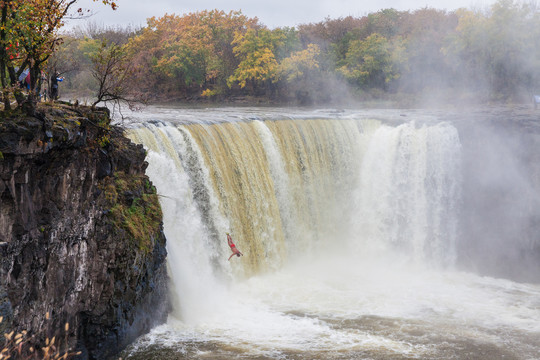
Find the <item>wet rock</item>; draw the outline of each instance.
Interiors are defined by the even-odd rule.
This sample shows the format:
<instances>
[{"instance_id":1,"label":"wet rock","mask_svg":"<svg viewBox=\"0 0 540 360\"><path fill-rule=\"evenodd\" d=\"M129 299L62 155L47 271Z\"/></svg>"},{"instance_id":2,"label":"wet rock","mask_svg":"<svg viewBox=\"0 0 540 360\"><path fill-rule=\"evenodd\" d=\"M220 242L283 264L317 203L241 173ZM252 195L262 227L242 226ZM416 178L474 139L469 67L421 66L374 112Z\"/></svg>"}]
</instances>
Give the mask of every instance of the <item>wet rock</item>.
<instances>
[{"instance_id":1,"label":"wet rock","mask_svg":"<svg viewBox=\"0 0 540 360\"><path fill-rule=\"evenodd\" d=\"M75 113L67 106L51 110L40 109L34 118L11 118L0 121L0 150L5 158L0 163L0 315L10 319L10 327L16 331L29 330L34 336L32 341L38 343L58 330L64 339L62 331L66 322L70 323L68 343L82 351L81 359L105 359L114 355L136 338L165 320L168 308L165 240L160 221L154 220L145 235L134 235L124 228L118 217L125 213L120 210L130 206L137 197L146 199L135 202L153 216L161 217L161 212L156 210L157 197L146 185L149 181L145 174L145 152L124 137L121 129L110 126L107 111L92 112L80 106ZM50 321L45 318L47 313L51 314Z\"/></svg>"},{"instance_id":2,"label":"wet rock","mask_svg":"<svg viewBox=\"0 0 540 360\"><path fill-rule=\"evenodd\" d=\"M113 167L108 155L107 156L107 152L100 148L99 153L99 161L97 167L97 176L101 179L108 176L111 176L113 171Z\"/></svg>"},{"instance_id":3,"label":"wet rock","mask_svg":"<svg viewBox=\"0 0 540 360\"><path fill-rule=\"evenodd\" d=\"M4 334L7 333L11 326L13 313L11 303L4 288L0 285L0 317L2 317L2 322L0 322L0 334ZM0 242L0 252L3 245Z\"/></svg>"}]
</instances>

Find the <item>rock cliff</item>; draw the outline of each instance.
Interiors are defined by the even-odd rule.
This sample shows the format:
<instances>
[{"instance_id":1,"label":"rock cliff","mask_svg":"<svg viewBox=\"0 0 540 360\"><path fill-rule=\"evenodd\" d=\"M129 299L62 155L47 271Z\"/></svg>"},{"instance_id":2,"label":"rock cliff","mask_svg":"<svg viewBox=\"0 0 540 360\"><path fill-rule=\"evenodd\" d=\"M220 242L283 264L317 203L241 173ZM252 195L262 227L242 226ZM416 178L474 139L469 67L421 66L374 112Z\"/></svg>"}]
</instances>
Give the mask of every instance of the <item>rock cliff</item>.
<instances>
[{"instance_id":1,"label":"rock cliff","mask_svg":"<svg viewBox=\"0 0 540 360\"><path fill-rule=\"evenodd\" d=\"M162 231L161 212L155 189L146 176L145 150L123 136L121 129L110 125L109 114L106 109L91 110L86 108L58 104L39 108L33 116L14 115L0 120L0 316L4 317L1 330L29 331L30 343L39 345L46 338L58 335L82 352L80 359L107 359L152 327L164 321L167 313L167 291L165 238ZM65 323L70 323L69 329L64 336Z\"/></svg>"}]
</instances>

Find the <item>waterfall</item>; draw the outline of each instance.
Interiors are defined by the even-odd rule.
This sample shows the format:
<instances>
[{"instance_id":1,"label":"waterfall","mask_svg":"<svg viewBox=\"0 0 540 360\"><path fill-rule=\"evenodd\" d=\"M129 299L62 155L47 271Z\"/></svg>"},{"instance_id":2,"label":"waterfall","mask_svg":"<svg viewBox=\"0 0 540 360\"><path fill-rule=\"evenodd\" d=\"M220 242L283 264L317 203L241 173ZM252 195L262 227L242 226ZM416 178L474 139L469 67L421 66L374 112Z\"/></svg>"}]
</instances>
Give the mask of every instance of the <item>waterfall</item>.
<instances>
[{"instance_id":1,"label":"waterfall","mask_svg":"<svg viewBox=\"0 0 540 360\"><path fill-rule=\"evenodd\" d=\"M360 166L361 171L360 182L355 191L355 200L359 205L355 212L358 218L355 229L364 239L357 244L365 251L370 248L385 249L393 249L408 255L415 261L425 262L445 266L454 265L456 258L455 240L457 235L457 213L460 200L460 145L457 130L446 124L441 124L416 128L413 122L396 127L382 126L373 133Z\"/></svg>"},{"instance_id":2,"label":"waterfall","mask_svg":"<svg viewBox=\"0 0 540 360\"><path fill-rule=\"evenodd\" d=\"M456 129L447 123L418 125L413 122L392 126L378 120L345 118L344 119L278 119L200 123L140 123L127 133L134 142L143 144L148 151L148 174L161 195L176 313L179 318L188 321L216 304L216 299L226 293L226 284L234 279L246 279L256 274L275 272L300 258L345 252L357 262L365 258L384 258L393 253L409 261L443 267L452 266L456 260L457 212L460 195L460 142ZM244 257L227 260L231 253L226 241L225 232L229 231Z\"/></svg>"}]
</instances>

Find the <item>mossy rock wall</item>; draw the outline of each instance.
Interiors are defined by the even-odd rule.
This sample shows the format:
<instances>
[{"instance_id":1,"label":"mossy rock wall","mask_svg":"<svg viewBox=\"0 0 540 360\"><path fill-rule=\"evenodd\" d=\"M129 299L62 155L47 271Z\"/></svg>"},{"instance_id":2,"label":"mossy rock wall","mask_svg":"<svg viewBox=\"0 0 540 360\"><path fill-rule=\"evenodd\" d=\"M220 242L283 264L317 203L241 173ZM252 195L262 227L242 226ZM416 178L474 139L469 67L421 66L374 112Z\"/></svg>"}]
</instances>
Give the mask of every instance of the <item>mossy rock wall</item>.
<instances>
[{"instance_id":1,"label":"mossy rock wall","mask_svg":"<svg viewBox=\"0 0 540 360\"><path fill-rule=\"evenodd\" d=\"M110 125L109 114L106 109L95 110L58 105L39 108L34 117L14 115L0 119L0 247L1 256L0 290L5 289L1 311L12 311L12 316L5 316L14 331L28 330L37 344L69 323L68 343L82 351L81 358L105 359L117 353L137 337L165 320L168 308L165 239L162 228L161 213L155 189L146 175L145 150L124 137L121 129ZM48 312L51 320L45 319Z\"/></svg>"}]
</instances>

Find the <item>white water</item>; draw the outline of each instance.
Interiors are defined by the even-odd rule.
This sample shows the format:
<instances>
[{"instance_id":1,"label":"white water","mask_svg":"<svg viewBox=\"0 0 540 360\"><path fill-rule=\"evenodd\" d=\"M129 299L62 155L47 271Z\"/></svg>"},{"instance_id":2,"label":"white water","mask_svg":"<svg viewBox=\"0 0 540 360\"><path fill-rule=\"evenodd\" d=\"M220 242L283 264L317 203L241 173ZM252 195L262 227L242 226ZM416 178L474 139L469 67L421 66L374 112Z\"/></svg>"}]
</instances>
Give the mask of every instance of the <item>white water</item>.
<instances>
[{"instance_id":1,"label":"white water","mask_svg":"<svg viewBox=\"0 0 540 360\"><path fill-rule=\"evenodd\" d=\"M457 131L450 125L427 119L397 125L395 113L384 113L388 121L373 120L375 114L291 113L251 109L233 111L234 119L227 115L230 110L193 112L167 110L167 120L173 122L176 113L183 123L150 125L129 135L148 149L148 173L161 196L167 238L174 310L167 324L153 330L131 347L129 357L148 356L147 349L157 346L155 358L165 358L163 351L172 349L177 358L289 358L294 359L411 358L532 359L540 357L540 287L456 271L457 214L460 202L460 181L461 147ZM245 257L227 260L230 254L224 232L230 231ZM229 174L231 179L246 178L240 189L250 188L250 193L232 194L238 184L227 184ZM254 225L250 232L256 239L242 238L246 221ZM218 147L230 155L223 157L204 154ZM292 162L302 153L304 170L298 170ZM193 137L204 131L205 148ZM233 204L247 212L233 216ZM196 204L203 192L204 210ZM195 128L190 127L190 115L193 123L208 123ZM309 118L326 118L310 124ZM320 144L331 137L336 142ZM293 116L296 120L274 120Z\"/></svg>"}]
</instances>

